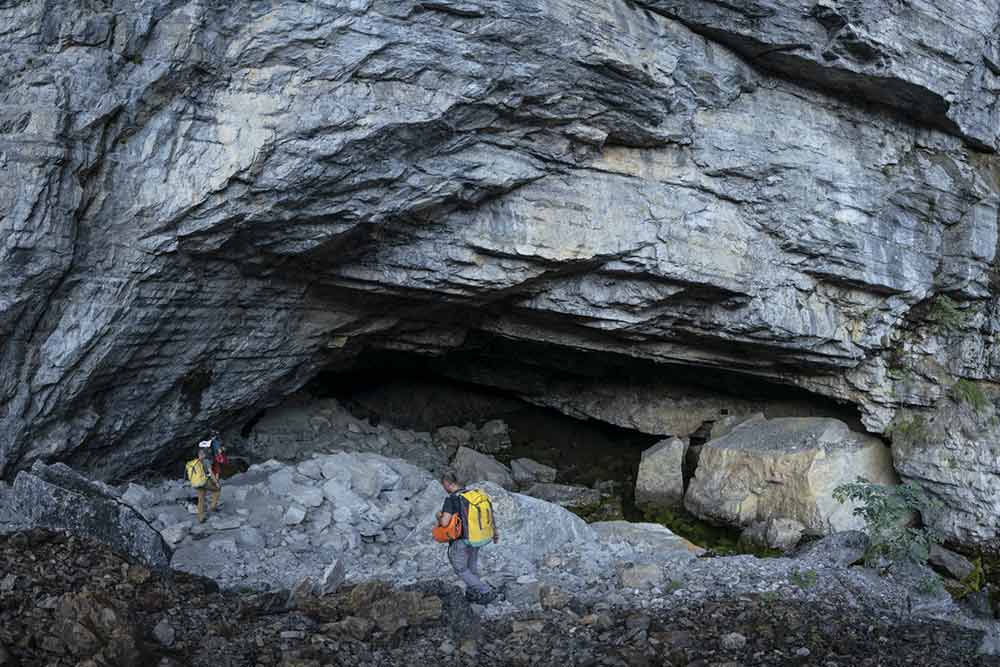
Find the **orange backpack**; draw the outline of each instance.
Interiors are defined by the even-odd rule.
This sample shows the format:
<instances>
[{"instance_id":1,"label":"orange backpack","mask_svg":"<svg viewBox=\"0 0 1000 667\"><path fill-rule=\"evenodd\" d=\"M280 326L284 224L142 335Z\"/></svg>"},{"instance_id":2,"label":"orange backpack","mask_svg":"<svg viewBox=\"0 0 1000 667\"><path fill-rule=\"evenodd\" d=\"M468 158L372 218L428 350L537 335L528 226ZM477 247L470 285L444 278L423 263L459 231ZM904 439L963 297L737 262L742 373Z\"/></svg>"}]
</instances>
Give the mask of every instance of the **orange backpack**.
<instances>
[{"instance_id":1,"label":"orange backpack","mask_svg":"<svg viewBox=\"0 0 1000 667\"><path fill-rule=\"evenodd\" d=\"M462 535L462 522L459 513L454 513L447 525L443 526L439 524L432 529L433 538L438 542L448 543L460 539Z\"/></svg>"}]
</instances>

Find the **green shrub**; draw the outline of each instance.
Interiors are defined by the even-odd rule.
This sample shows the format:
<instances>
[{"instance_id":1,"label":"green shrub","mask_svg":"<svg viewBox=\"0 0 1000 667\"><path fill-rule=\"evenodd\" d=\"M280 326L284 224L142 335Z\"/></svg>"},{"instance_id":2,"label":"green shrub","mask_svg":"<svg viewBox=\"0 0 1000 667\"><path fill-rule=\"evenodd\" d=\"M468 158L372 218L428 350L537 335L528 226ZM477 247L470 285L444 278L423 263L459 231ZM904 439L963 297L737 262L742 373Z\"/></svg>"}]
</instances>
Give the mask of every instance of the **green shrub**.
<instances>
[{"instance_id":1,"label":"green shrub","mask_svg":"<svg viewBox=\"0 0 1000 667\"><path fill-rule=\"evenodd\" d=\"M928 434L927 423L922 415L916 415L909 418L898 414L886 431L886 434L894 438L901 438L908 441L913 441L924 440Z\"/></svg>"},{"instance_id":2,"label":"green shrub","mask_svg":"<svg viewBox=\"0 0 1000 667\"><path fill-rule=\"evenodd\" d=\"M951 387L950 392L952 396L956 401L967 404L973 408L976 412L980 412L986 408L989 404L989 400L977 383L966 379L960 379Z\"/></svg>"},{"instance_id":3,"label":"green shrub","mask_svg":"<svg viewBox=\"0 0 1000 667\"><path fill-rule=\"evenodd\" d=\"M865 565L875 566L885 559L890 564L904 560L924 565L928 558L931 545L941 541L941 536L926 527L916 528L907 525L913 513L939 507L940 503L930 498L920 486L912 484L888 485L874 484L861 477L855 482L838 486L832 496L841 503L851 500L860 503L852 512L864 520L870 543L864 557Z\"/></svg>"},{"instance_id":4,"label":"green shrub","mask_svg":"<svg viewBox=\"0 0 1000 667\"><path fill-rule=\"evenodd\" d=\"M949 297L945 295L938 295L930 305L928 313L928 320L936 325L941 329L947 331L953 331L961 327L964 323L966 319L966 314L959 308L957 303Z\"/></svg>"},{"instance_id":5,"label":"green shrub","mask_svg":"<svg viewBox=\"0 0 1000 667\"><path fill-rule=\"evenodd\" d=\"M807 590L815 586L818 581L818 574L813 570L800 571L796 568L794 568L789 575L789 580L803 590Z\"/></svg>"},{"instance_id":6,"label":"green shrub","mask_svg":"<svg viewBox=\"0 0 1000 667\"><path fill-rule=\"evenodd\" d=\"M968 575L955 585L949 586L948 589L955 599L960 599L974 592L977 592L983 589L987 582L987 575L983 564L982 555L971 561L973 565L973 569Z\"/></svg>"},{"instance_id":7,"label":"green shrub","mask_svg":"<svg viewBox=\"0 0 1000 667\"><path fill-rule=\"evenodd\" d=\"M760 598L769 603L773 603L778 601L782 598L778 591L766 591L759 594Z\"/></svg>"}]
</instances>

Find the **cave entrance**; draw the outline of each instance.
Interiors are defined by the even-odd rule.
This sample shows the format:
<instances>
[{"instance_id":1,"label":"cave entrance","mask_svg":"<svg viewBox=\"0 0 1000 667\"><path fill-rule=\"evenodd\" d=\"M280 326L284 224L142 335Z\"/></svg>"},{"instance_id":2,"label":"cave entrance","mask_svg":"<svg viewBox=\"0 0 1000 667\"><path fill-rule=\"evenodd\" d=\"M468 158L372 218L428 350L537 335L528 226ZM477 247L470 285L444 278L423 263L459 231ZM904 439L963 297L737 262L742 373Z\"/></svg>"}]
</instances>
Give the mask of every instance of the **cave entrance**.
<instances>
[{"instance_id":1,"label":"cave entrance","mask_svg":"<svg viewBox=\"0 0 1000 667\"><path fill-rule=\"evenodd\" d=\"M557 470L554 483L595 489L603 495L600 504L568 507L589 520L624 518L631 521L643 521L643 514L634 505L634 487L642 452L660 440L662 436L635 431L592 419L576 419L551 408L533 405L511 392L459 381L425 368L413 368L393 359L386 367L371 359L367 368L346 372L327 371L320 374L306 387L306 393L318 399L336 399L357 418L366 420L373 426L386 426L432 433L444 427L460 427L474 433L488 423L500 420L506 425L511 446L490 454L509 467L516 459L530 459Z\"/></svg>"},{"instance_id":2,"label":"cave entrance","mask_svg":"<svg viewBox=\"0 0 1000 667\"><path fill-rule=\"evenodd\" d=\"M241 435L258 448L253 457L292 460L323 451L360 449L406 459L435 473L448 465L461 444L441 445L443 431L466 433L464 443L474 442L491 423L501 421L506 444L493 450L471 445L507 465L526 458L555 469L550 478L516 482L516 490L528 493L533 482L574 487L586 501L557 501L589 520L655 520L694 542L720 553L736 553L738 531L711 526L679 509L646 514L634 505L634 490L643 451L667 436L683 437L690 444L683 468L684 491L697 470L699 449L713 437L713 429L730 417L741 418L760 412L766 417L835 417L862 431L856 410L799 389L724 370L665 365L545 345L490 338L466 339L463 348L437 355L369 349L349 362L318 373L300 392L246 424Z\"/></svg>"}]
</instances>

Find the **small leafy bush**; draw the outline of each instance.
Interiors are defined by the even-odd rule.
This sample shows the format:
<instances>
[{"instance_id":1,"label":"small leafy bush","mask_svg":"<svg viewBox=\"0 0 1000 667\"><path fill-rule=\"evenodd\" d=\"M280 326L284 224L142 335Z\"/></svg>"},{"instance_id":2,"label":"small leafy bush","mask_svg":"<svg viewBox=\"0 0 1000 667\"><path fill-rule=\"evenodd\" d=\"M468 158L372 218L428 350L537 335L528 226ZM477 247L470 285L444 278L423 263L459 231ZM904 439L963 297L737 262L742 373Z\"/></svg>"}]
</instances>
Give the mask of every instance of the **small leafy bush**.
<instances>
[{"instance_id":1,"label":"small leafy bush","mask_svg":"<svg viewBox=\"0 0 1000 667\"><path fill-rule=\"evenodd\" d=\"M988 406L989 400L976 382L965 379L960 379L951 387L950 391L955 400L970 405L976 412L980 412Z\"/></svg>"},{"instance_id":2,"label":"small leafy bush","mask_svg":"<svg viewBox=\"0 0 1000 667\"><path fill-rule=\"evenodd\" d=\"M852 512L864 520L870 543L864 557L865 564L874 567L884 560L890 563L908 561L919 564L926 564L931 546L942 541L941 536L927 527L914 528L908 525L913 513L939 507L941 503L929 497L920 486L908 483L897 485L883 485L872 483L862 477L855 482L842 485L834 489L833 496L840 503L850 500L860 503Z\"/></svg>"},{"instance_id":3,"label":"small leafy bush","mask_svg":"<svg viewBox=\"0 0 1000 667\"><path fill-rule=\"evenodd\" d=\"M887 430L887 434L894 438L901 438L907 441L915 441L924 440L928 434L927 424L923 415L918 415L908 418L900 415L895 418Z\"/></svg>"},{"instance_id":4,"label":"small leafy bush","mask_svg":"<svg viewBox=\"0 0 1000 667\"><path fill-rule=\"evenodd\" d=\"M966 314L959 308L957 303L949 297L945 295L938 295L931 304L928 313L928 320L936 325L941 329L947 331L953 331L960 328L964 323L966 319Z\"/></svg>"},{"instance_id":5,"label":"small leafy bush","mask_svg":"<svg viewBox=\"0 0 1000 667\"><path fill-rule=\"evenodd\" d=\"M802 590L807 590L814 587L818 581L818 574L813 570L800 571L796 568L791 571L788 579Z\"/></svg>"},{"instance_id":6,"label":"small leafy bush","mask_svg":"<svg viewBox=\"0 0 1000 667\"><path fill-rule=\"evenodd\" d=\"M983 589L987 582L987 575L983 564L982 555L971 561L973 565L973 570L963 579L955 585L950 587L949 591L955 599L960 599L974 592L977 592Z\"/></svg>"}]
</instances>

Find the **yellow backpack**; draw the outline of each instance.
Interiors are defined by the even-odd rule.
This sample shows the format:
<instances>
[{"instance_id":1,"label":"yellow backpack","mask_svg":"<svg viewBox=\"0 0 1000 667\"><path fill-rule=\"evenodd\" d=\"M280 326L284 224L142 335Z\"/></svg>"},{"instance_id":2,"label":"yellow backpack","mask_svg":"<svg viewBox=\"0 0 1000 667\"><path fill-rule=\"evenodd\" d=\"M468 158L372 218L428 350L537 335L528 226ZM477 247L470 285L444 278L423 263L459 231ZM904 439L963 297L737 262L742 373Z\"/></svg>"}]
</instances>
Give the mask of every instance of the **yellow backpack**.
<instances>
[{"instance_id":1,"label":"yellow backpack","mask_svg":"<svg viewBox=\"0 0 1000 667\"><path fill-rule=\"evenodd\" d=\"M468 543L472 546L478 547L490 543L494 536L494 520L492 503L489 497L482 491L478 489L474 489L461 492L460 496L468 502L467 516L465 520Z\"/></svg>"},{"instance_id":2,"label":"yellow backpack","mask_svg":"<svg viewBox=\"0 0 1000 667\"><path fill-rule=\"evenodd\" d=\"M187 462L185 468L187 477L193 488L200 488L206 485L207 477L204 467L200 459L194 459Z\"/></svg>"}]
</instances>

